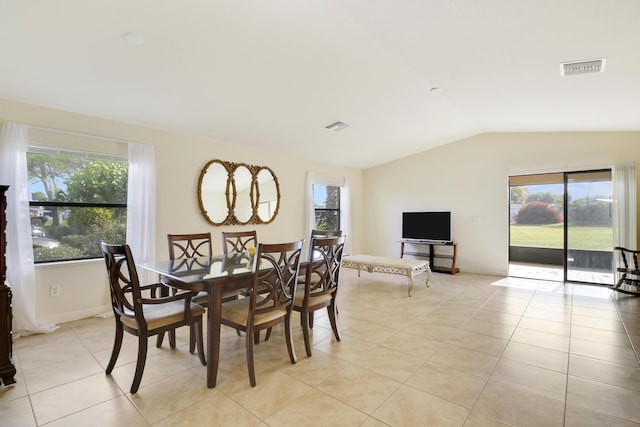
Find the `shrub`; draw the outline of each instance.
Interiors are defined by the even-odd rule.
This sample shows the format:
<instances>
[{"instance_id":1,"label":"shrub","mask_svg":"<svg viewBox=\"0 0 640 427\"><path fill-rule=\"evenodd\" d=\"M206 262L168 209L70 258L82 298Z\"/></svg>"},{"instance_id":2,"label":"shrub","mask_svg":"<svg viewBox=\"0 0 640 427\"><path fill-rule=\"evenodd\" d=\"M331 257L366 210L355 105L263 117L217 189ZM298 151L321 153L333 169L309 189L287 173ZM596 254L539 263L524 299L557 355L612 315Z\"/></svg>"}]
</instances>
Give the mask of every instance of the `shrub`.
<instances>
[{"instance_id":1,"label":"shrub","mask_svg":"<svg viewBox=\"0 0 640 427\"><path fill-rule=\"evenodd\" d=\"M48 248L38 247L33 249L34 255L34 259L38 262L55 261L60 260L84 258L85 254L82 250L64 245L53 248Z\"/></svg>"},{"instance_id":2,"label":"shrub","mask_svg":"<svg viewBox=\"0 0 640 427\"><path fill-rule=\"evenodd\" d=\"M532 225L555 224L563 221L562 213L556 208L553 207L548 203L540 201L534 201L523 205L516 216L515 219L518 224Z\"/></svg>"}]
</instances>

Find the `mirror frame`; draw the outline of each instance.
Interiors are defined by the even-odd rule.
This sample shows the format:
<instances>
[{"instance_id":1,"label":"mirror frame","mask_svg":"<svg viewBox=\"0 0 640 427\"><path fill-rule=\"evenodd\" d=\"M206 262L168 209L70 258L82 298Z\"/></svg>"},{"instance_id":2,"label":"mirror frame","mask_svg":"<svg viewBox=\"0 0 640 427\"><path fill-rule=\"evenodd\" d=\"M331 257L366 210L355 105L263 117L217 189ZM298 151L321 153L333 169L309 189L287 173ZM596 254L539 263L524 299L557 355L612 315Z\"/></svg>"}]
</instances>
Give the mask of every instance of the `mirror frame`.
<instances>
[{"instance_id":1,"label":"mirror frame","mask_svg":"<svg viewBox=\"0 0 640 427\"><path fill-rule=\"evenodd\" d=\"M273 221L277 215L279 211L280 203L280 194L278 181L276 176L272 169L266 166L261 166L256 168L254 175L253 183L255 191L252 191L255 197L254 206L254 212L255 216L259 222L257 223L267 224ZM273 179L275 187L276 193L275 208L273 213L270 219L264 219L260 217L259 207L261 194L260 191L260 187L259 176L262 171L265 171L269 173Z\"/></svg>"},{"instance_id":2,"label":"mirror frame","mask_svg":"<svg viewBox=\"0 0 640 427\"><path fill-rule=\"evenodd\" d=\"M271 168L264 166L256 166L243 163L236 163L215 159L208 162L201 171L199 178L197 191L200 210L207 221L214 226L233 225L264 224L271 223L276 217L279 211L280 203L280 191L278 179ZM227 206L227 216L220 222L214 221L207 212L203 198L203 181L210 167L215 164L221 164L227 172L227 180L225 184L226 190L224 196ZM260 202L260 197L258 175L262 170L267 170L273 178L276 192L276 206L271 218L263 219L258 215L258 209ZM240 221L236 215L236 206L238 195L235 178L235 173L237 169L242 167L247 169L250 172L251 180L249 191L249 197L251 205L251 214L248 220Z\"/></svg>"}]
</instances>

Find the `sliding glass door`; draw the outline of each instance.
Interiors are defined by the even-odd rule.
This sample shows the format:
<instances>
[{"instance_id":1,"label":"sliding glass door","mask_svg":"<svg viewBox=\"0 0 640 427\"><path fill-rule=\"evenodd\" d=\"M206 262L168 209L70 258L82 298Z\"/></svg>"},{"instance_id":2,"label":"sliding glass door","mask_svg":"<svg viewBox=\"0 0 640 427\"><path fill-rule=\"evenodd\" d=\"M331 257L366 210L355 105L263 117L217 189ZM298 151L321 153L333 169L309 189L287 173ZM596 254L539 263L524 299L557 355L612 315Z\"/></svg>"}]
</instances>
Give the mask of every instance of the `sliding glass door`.
<instances>
[{"instance_id":1,"label":"sliding glass door","mask_svg":"<svg viewBox=\"0 0 640 427\"><path fill-rule=\"evenodd\" d=\"M562 281L564 276L564 174L560 173L542 174L510 177L510 221L509 274L513 276Z\"/></svg>"},{"instance_id":2,"label":"sliding glass door","mask_svg":"<svg viewBox=\"0 0 640 427\"><path fill-rule=\"evenodd\" d=\"M566 215L566 280L571 281L605 284L612 284L613 257L612 198L611 172L607 171L573 172L566 174L566 188L568 201Z\"/></svg>"},{"instance_id":3,"label":"sliding glass door","mask_svg":"<svg viewBox=\"0 0 640 427\"><path fill-rule=\"evenodd\" d=\"M613 238L611 217L611 174L609 170L557 173L515 176L509 178L510 209L509 275L548 280L611 284L613 279L612 266Z\"/></svg>"}]
</instances>

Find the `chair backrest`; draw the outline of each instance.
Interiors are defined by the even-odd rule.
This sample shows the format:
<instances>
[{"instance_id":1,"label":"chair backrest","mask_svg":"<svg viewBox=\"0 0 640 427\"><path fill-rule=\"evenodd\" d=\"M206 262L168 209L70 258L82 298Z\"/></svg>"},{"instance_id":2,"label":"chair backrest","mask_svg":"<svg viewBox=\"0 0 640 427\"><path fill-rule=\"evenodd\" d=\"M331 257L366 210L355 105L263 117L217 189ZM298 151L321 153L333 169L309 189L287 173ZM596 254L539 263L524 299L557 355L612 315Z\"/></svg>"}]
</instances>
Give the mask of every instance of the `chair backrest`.
<instances>
[{"instance_id":1,"label":"chair backrest","mask_svg":"<svg viewBox=\"0 0 640 427\"><path fill-rule=\"evenodd\" d=\"M253 270L253 279L250 296L250 309L249 322L254 321L252 317L285 308L290 312L295 297L303 240L289 243L275 244L258 244Z\"/></svg>"},{"instance_id":2,"label":"chair backrest","mask_svg":"<svg viewBox=\"0 0 640 427\"><path fill-rule=\"evenodd\" d=\"M225 255L233 253L241 253L247 251L249 247L256 248L258 244L257 239L257 233L254 229L253 231L233 232L222 232L222 242L223 252Z\"/></svg>"},{"instance_id":3,"label":"chair backrest","mask_svg":"<svg viewBox=\"0 0 640 427\"><path fill-rule=\"evenodd\" d=\"M338 237L342 236L342 230L321 230L314 229L311 233L311 237Z\"/></svg>"},{"instance_id":4,"label":"chair backrest","mask_svg":"<svg viewBox=\"0 0 640 427\"><path fill-rule=\"evenodd\" d=\"M326 293L332 293L337 291L342 259L346 236L338 237L312 237L309 248L308 261L305 277L305 294L304 298L306 303L311 295L315 296Z\"/></svg>"},{"instance_id":5,"label":"chair backrest","mask_svg":"<svg viewBox=\"0 0 640 427\"><path fill-rule=\"evenodd\" d=\"M615 250L619 251L622 264L617 270L621 272L628 271L639 271L639 263L638 258L640 251L628 249L623 247L614 247L614 251Z\"/></svg>"},{"instance_id":6,"label":"chair backrest","mask_svg":"<svg viewBox=\"0 0 640 427\"><path fill-rule=\"evenodd\" d=\"M169 255L170 259L190 258L201 257L208 257L212 256L212 249L211 232L206 233L184 234L167 234L167 238L169 250Z\"/></svg>"},{"instance_id":7,"label":"chair backrest","mask_svg":"<svg viewBox=\"0 0 640 427\"><path fill-rule=\"evenodd\" d=\"M115 315L119 317L134 317L139 321L138 324L143 324L142 310L140 301L141 297L141 291L137 272L132 254L129 245L111 245L101 242L101 249L103 253L108 273L112 306Z\"/></svg>"}]
</instances>

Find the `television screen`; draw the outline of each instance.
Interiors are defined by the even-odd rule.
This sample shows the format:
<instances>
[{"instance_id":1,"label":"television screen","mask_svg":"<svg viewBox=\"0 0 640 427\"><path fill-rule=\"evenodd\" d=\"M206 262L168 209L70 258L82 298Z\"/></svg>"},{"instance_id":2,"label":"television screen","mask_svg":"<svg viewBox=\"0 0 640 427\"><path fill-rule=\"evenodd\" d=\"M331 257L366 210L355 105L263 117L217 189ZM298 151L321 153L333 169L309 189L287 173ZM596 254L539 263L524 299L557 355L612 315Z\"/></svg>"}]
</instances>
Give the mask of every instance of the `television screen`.
<instances>
[{"instance_id":1,"label":"television screen","mask_svg":"<svg viewBox=\"0 0 640 427\"><path fill-rule=\"evenodd\" d=\"M402 220L402 238L407 239L433 241L442 242L451 242L451 212L404 212Z\"/></svg>"}]
</instances>

